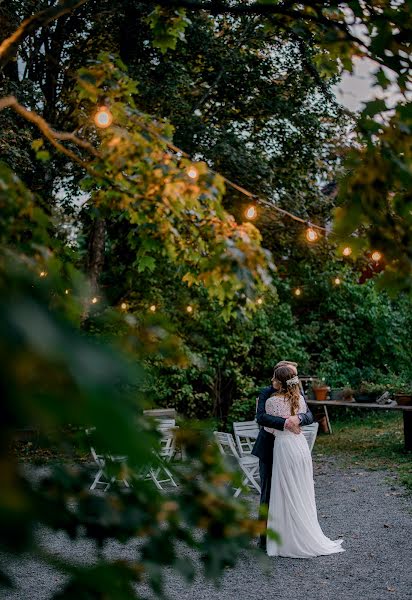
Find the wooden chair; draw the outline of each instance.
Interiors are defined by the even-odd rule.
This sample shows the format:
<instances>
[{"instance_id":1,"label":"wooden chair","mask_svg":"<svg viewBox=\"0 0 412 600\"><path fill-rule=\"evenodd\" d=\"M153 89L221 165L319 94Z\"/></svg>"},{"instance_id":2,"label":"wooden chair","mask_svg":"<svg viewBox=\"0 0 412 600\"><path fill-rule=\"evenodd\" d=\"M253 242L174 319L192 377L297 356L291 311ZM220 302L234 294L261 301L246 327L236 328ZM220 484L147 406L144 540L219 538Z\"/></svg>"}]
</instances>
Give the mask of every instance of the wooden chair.
<instances>
[{"instance_id":1,"label":"wooden chair","mask_svg":"<svg viewBox=\"0 0 412 600\"><path fill-rule=\"evenodd\" d=\"M312 452L316 439L319 427L319 423L315 422L310 425L303 426L302 425L301 430L305 437L307 441L310 451Z\"/></svg>"},{"instance_id":2,"label":"wooden chair","mask_svg":"<svg viewBox=\"0 0 412 600\"><path fill-rule=\"evenodd\" d=\"M144 410L143 413L144 415L159 419L176 419L176 410L173 408L160 408L158 409L154 409Z\"/></svg>"},{"instance_id":3,"label":"wooden chair","mask_svg":"<svg viewBox=\"0 0 412 600\"><path fill-rule=\"evenodd\" d=\"M234 435L236 443L240 456L251 455L252 450L257 437L259 432L259 427L255 421L247 421L243 422L234 422L233 425Z\"/></svg>"},{"instance_id":4,"label":"wooden chair","mask_svg":"<svg viewBox=\"0 0 412 600\"><path fill-rule=\"evenodd\" d=\"M159 490L163 490L162 484L167 483L171 483L172 486L177 487L177 484L171 472L166 465L175 456L175 441L174 432L170 429L162 432L161 447L160 451L155 454L158 462L156 466L151 467L146 477L151 479Z\"/></svg>"},{"instance_id":5,"label":"wooden chair","mask_svg":"<svg viewBox=\"0 0 412 600\"><path fill-rule=\"evenodd\" d=\"M230 456L235 459L240 469L245 476L242 482L242 486L236 489L234 493L234 497L238 497L242 490L243 486L253 487L260 495L261 489L255 478L259 476L259 459L252 455L239 456L232 435L224 432L214 432L215 439L220 451L222 455Z\"/></svg>"},{"instance_id":6,"label":"wooden chair","mask_svg":"<svg viewBox=\"0 0 412 600\"><path fill-rule=\"evenodd\" d=\"M130 483L126 477L122 477L118 479L114 476L109 474L108 466L110 463L115 464L126 465L127 457L123 456L114 456L110 454L101 454L97 452L91 440L90 443L90 452L94 461L98 468L98 470L89 489L93 490L100 486L104 487L103 491L107 491L115 481L119 481L125 485L125 487L130 487ZM90 428L86 430L86 434L90 439L95 428Z\"/></svg>"}]
</instances>

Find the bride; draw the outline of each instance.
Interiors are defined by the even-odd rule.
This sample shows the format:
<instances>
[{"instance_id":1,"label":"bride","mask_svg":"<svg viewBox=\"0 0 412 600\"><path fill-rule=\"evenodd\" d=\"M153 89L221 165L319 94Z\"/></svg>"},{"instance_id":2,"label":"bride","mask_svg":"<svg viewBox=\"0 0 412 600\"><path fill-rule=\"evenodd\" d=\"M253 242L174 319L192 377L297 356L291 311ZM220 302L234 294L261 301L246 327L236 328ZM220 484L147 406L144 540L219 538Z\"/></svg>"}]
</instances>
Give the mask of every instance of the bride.
<instances>
[{"instance_id":1,"label":"bride","mask_svg":"<svg viewBox=\"0 0 412 600\"><path fill-rule=\"evenodd\" d=\"M306 558L335 553L344 551L341 539L333 541L324 535L318 521L314 490L312 458L308 445L303 433L297 434L287 430L281 431L264 427L276 437L274 446L272 480L268 517L268 528L278 532L281 539L279 543L267 537L267 555L272 556L279 556L295 558ZM300 391L299 379L290 366L280 366L275 371L274 376L278 391L266 401L266 413L286 418L306 411L306 406Z\"/></svg>"}]
</instances>

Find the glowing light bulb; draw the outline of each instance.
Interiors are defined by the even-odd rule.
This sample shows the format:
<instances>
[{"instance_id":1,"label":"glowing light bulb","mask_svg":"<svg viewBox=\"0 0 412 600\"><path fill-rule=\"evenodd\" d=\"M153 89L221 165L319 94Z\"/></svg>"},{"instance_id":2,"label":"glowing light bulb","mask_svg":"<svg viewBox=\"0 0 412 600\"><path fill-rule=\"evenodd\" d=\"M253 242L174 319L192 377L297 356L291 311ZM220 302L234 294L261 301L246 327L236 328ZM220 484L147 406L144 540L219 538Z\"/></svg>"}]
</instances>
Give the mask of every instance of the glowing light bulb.
<instances>
[{"instance_id":1,"label":"glowing light bulb","mask_svg":"<svg viewBox=\"0 0 412 600\"><path fill-rule=\"evenodd\" d=\"M94 117L94 121L96 125L100 128L106 128L110 126L113 120L113 116L109 109L105 106L101 106L97 111Z\"/></svg>"},{"instance_id":2,"label":"glowing light bulb","mask_svg":"<svg viewBox=\"0 0 412 600\"><path fill-rule=\"evenodd\" d=\"M98 298L97 297L93 297L91 301L94 305L95 304L98 302Z\"/></svg>"},{"instance_id":3,"label":"glowing light bulb","mask_svg":"<svg viewBox=\"0 0 412 600\"><path fill-rule=\"evenodd\" d=\"M317 231L311 227L309 227L306 231L306 239L310 242L315 242L318 238L319 237Z\"/></svg>"},{"instance_id":4,"label":"glowing light bulb","mask_svg":"<svg viewBox=\"0 0 412 600\"><path fill-rule=\"evenodd\" d=\"M198 177L198 173L197 169L193 166L192 166L187 169L187 174L191 179L195 179Z\"/></svg>"},{"instance_id":5,"label":"glowing light bulb","mask_svg":"<svg viewBox=\"0 0 412 600\"><path fill-rule=\"evenodd\" d=\"M40 277L43 278L47 276L47 272L43 271L42 270L39 274Z\"/></svg>"},{"instance_id":6,"label":"glowing light bulb","mask_svg":"<svg viewBox=\"0 0 412 600\"><path fill-rule=\"evenodd\" d=\"M127 308L127 305L124 301L121 305L121 309L124 310L128 309Z\"/></svg>"},{"instance_id":7,"label":"glowing light bulb","mask_svg":"<svg viewBox=\"0 0 412 600\"><path fill-rule=\"evenodd\" d=\"M250 205L245 211L245 217L250 220L252 220L256 218L257 216L257 210L255 206L254 205Z\"/></svg>"},{"instance_id":8,"label":"glowing light bulb","mask_svg":"<svg viewBox=\"0 0 412 600\"><path fill-rule=\"evenodd\" d=\"M186 308L186 310L189 314L193 312L193 307L190 305L189 304Z\"/></svg>"},{"instance_id":9,"label":"glowing light bulb","mask_svg":"<svg viewBox=\"0 0 412 600\"><path fill-rule=\"evenodd\" d=\"M258 298L257 300L257 304L260 305L264 304L263 303L263 299L262 298Z\"/></svg>"},{"instance_id":10,"label":"glowing light bulb","mask_svg":"<svg viewBox=\"0 0 412 600\"><path fill-rule=\"evenodd\" d=\"M154 313L155 311L156 313L156 305L151 305L149 309L150 311Z\"/></svg>"},{"instance_id":11,"label":"glowing light bulb","mask_svg":"<svg viewBox=\"0 0 412 600\"><path fill-rule=\"evenodd\" d=\"M351 255L352 251L351 247L347 246L343 249L342 254L346 257Z\"/></svg>"},{"instance_id":12,"label":"glowing light bulb","mask_svg":"<svg viewBox=\"0 0 412 600\"><path fill-rule=\"evenodd\" d=\"M376 262L379 262L382 258L382 254L378 251L374 251L371 256L372 260Z\"/></svg>"},{"instance_id":13,"label":"glowing light bulb","mask_svg":"<svg viewBox=\"0 0 412 600\"><path fill-rule=\"evenodd\" d=\"M65 293L67 296L70 292L70 290L68 289L67 290L66 288Z\"/></svg>"},{"instance_id":14,"label":"glowing light bulb","mask_svg":"<svg viewBox=\"0 0 412 600\"><path fill-rule=\"evenodd\" d=\"M294 291L295 296L300 296L302 294L302 290L300 288L296 288Z\"/></svg>"},{"instance_id":15,"label":"glowing light bulb","mask_svg":"<svg viewBox=\"0 0 412 600\"><path fill-rule=\"evenodd\" d=\"M341 279L338 277L337 276L334 280L334 284L336 285L340 285L341 283Z\"/></svg>"}]
</instances>

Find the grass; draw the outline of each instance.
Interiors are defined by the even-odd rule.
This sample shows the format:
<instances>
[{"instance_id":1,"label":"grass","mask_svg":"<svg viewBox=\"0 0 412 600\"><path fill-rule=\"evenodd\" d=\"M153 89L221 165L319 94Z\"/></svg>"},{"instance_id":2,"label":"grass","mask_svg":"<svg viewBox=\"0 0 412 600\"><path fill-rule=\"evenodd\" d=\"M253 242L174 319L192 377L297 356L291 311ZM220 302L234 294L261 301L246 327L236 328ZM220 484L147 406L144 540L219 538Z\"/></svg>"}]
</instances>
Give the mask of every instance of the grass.
<instances>
[{"instance_id":1,"label":"grass","mask_svg":"<svg viewBox=\"0 0 412 600\"><path fill-rule=\"evenodd\" d=\"M334 457L341 462L343 467L360 466L369 469L386 469L397 472L400 482L412 494L412 453L404 451L403 422L401 413L385 412L373 413L369 412L350 420L331 421L333 434L320 434L317 439L315 447L315 454L321 454Z\"/></svg>"}]
</instances>

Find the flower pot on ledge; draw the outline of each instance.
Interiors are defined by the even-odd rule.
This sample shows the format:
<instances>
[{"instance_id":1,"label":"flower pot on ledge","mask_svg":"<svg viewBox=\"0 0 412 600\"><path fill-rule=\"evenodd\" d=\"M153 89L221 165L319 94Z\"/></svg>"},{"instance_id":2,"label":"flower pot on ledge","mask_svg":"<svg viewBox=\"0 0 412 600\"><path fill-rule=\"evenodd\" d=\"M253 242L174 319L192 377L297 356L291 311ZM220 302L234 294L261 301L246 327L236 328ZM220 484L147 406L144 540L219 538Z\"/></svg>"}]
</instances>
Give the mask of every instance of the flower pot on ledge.
<instances>
[{"instance_id":1,"label":"flower pot on ledge","mask_svg":"<svg viewBox=\"0 0 412 600\"><path fill-rule=\"evenodd\" d=\"M313 390L315 397L316 400L320 401L324 401L327 399L327 395L329 390L330 389L326 386L322 387L314 387Z\"/></svg>"}]
</instances>

